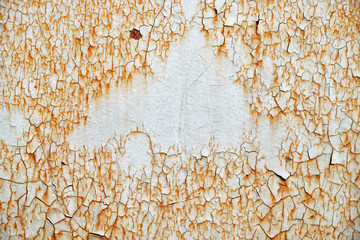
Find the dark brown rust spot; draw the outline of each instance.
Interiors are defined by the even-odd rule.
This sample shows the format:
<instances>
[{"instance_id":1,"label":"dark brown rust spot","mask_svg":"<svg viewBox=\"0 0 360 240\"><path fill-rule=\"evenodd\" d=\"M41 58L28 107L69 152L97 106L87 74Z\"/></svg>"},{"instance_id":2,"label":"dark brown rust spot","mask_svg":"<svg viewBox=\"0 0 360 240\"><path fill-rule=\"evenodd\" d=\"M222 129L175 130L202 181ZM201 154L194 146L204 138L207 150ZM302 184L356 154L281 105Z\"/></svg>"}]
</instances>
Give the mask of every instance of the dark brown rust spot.
<instances>
[{"instance_id":1,"label":"dark brown rust spot","mask_svg":"<svg viewBox=\"0 0 360 240\"><path fill-rule=\"evenodd\" d=\"M138 40L143 37L142 36L142 35L139 30L138 30L134 28L134 30L133 28L130 32L130 38L134 38L134 39Z\"/></svg>"}]
</instances>

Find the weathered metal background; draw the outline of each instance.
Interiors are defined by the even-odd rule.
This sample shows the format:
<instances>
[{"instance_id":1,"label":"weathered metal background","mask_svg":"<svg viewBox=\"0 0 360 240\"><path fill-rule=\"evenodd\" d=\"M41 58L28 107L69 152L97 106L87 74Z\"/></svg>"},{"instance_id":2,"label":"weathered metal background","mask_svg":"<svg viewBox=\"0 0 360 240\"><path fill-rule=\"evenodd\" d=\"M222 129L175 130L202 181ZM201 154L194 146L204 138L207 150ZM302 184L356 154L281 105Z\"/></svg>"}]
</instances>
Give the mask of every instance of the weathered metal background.
<instances>
[{"instance_id":1,"label":"weathered metal background","mask_svg":"<svg viewBox=\"0 0 360 240\"><path fill-rule=\"evenodd\" d=\"M9 1L0 1L0 236L4 239L106 239L170 239L360 239L360 28L360 1L228 1L157 0L149 1ZM198 90L176 97L178 83ZM137 118L113 118L122 108L129 117L132 110L140 112ZM172 90L175 94L174 101L180 99L179 108L166 108L174 102L165 92ZM103 99L123 94L114 107ZM201 51L203 64L191 57ZM197 75L193 75L183 66L194 66ZM152 125L153 115L160 118L158 125ZM105 125L97 115L110 119ZM137 93L134 102L128 95ZM225 83L227 88L219 94L220 89ZM205 74L207 65L213 72ZM149 111L160 107L160 112ZM207 86L212 90L201 92Z\"/></svg>"}]
</instances>

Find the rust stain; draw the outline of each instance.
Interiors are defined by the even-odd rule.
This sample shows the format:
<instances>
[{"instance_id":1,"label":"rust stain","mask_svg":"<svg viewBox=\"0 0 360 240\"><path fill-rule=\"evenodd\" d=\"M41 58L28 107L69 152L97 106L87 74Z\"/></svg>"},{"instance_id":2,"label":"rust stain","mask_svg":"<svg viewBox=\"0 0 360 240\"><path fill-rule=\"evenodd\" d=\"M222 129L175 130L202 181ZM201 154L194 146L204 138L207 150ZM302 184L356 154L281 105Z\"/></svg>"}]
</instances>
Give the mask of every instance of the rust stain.
<instances>
[{"instance_id":1,"label":"rust stain","mask_svg":"<svg viewBox=\"0 0 360 240\"><path fill-rule=\"evenodd\" d=\"M139 30L135 29L132 29L130 32L130 38L135 38L133 39L138 40L142 38L142 35Z\"/></svg>"},{"instance_id":2,"label":"rust stain","mask_svg":"<svg viewBox=\"0 0 360 240\"><path fill-rule=\"evenodd\" d=\"M11 106L16 106L30 123L16 146L5 144L7 135L0 142L0 204L1 214L0 232L4 238L75 238L79 239L170 238L194 239L216 237L220 239L241 238L278 238L299 239L316 237L354 239L359 238L360 164L359 111L359 18L357 5L353 2L324 3L324 8L299 1L297 5L289 2L261 1L254 2L226 1L217 9L215 1L200 2L197 16L190 22L183 17L181 2L172 0L168 6L166 1L88 2L84 5L43 2L8 3L1 7L0 17L2 21L0 74L3 80L1 86L0 105L9 111ZM213 47L221 57L241 57L235 84L243 86L252 121L257 124L264 112L272 126L277 126L282 118L289 135L279 147L280 164L291 173L286 180L270 171L264 171L260 167L264 160L258 153L260 148L256 138L246 143L252 146L252 150L236 149L219 152L209 142L210 154L201 157L187 156L172 146L173 154L154 152L150 136L151 175L139 170L135 176L128 176L125 169L119 169L117 163L124 158L126 138L111 139L101 148L90 150L86 147L72 151L65 137L79 124L86 124L89 108L100 96L108 95L111 89L131 83L136 74L152 74L147 61L158 55L165 61L171 44L183 36L186 29L196 23L201 25L208 45ZM129 134L147 134L138 130ZM266 66L268 60L275 68Z\"/></svg>"}]
</instances>

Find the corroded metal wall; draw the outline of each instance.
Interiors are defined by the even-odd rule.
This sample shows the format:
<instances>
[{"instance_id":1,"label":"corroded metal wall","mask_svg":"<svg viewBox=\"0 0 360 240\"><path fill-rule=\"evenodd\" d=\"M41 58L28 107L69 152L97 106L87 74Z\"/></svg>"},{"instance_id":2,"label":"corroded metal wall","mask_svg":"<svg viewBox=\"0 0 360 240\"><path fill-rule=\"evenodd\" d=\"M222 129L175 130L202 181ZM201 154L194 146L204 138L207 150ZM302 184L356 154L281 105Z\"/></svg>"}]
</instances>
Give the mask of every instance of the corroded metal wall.
<instances>
[{"instance_id":1,"label":"corroded metal wall","mask_svg":"<svg viewBox=\"0 0 360 240\"><path fill-rule=\"evenodd\" d=\"M0 1L0 235L2 239L87 239L179 239L360 239L360 49L360 1L231 1L227 0L205 1L182 0L122 1L9 1Z\"/></svg>"}]
</instances>

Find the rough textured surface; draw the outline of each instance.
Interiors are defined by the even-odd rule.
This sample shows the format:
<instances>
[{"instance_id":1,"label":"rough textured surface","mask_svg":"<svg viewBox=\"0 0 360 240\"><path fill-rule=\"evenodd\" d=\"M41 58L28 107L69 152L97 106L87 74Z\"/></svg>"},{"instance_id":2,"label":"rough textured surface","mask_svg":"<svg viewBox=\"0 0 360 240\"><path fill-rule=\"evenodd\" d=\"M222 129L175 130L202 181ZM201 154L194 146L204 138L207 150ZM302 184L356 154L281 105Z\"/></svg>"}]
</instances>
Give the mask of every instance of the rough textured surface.
<instances>
[{"instance_id":1,"label":"rough textured surface","mask_svg":"<svg viewBox=\"0 0 360 240\"><path fill-rule=\"evenodd\" d=\"M120 1L0 1L0 236L4 239L30 238L35 239L126 239L130 238L237 239L360 239L360 24L360 1L200 1L186 0Z\"/></svg>"}]
</instances>

